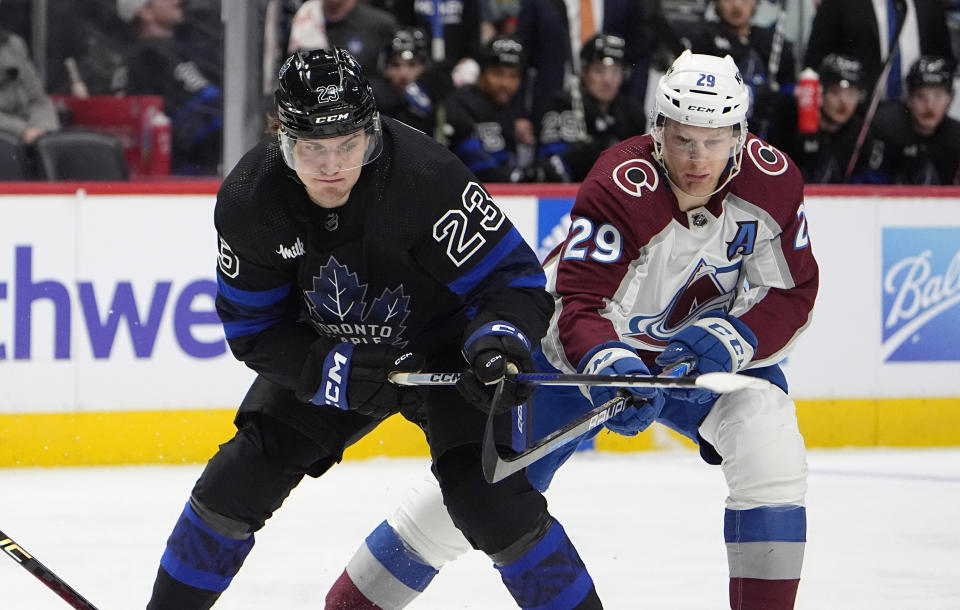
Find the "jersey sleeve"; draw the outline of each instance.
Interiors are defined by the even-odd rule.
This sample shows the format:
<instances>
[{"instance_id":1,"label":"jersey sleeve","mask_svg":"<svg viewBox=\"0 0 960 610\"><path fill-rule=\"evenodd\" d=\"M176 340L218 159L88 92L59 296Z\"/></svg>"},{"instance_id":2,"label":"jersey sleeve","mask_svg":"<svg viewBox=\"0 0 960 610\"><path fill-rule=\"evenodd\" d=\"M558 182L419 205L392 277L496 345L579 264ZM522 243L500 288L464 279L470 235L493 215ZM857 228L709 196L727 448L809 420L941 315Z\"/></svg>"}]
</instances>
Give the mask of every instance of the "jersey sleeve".
<instances>
[{"instance_id":1,"label":"jersey sleeve","mask_svg":"<svg viewBox=\"0 0 960 610\"><path fill-rule=\"evenodd\" d=\"M555 254L553 264L557 265L555 293L558 301L557 332L567 363L576 369L584 356L595 346L609 341L620 340L618 332L610 318L603 315L630 271L631 262L635 260L647 232L634 216L630 215L606 183L592 172L580 188L571 213L571 228L563 245Z\"/></svg>"},{"instance_id":2,"label":"jersey sleeve","mask_svg":"<svg viewBox=\"0 0 960 610\"><path fill-rule=\"evenodd\" d=\"M313 353L324 353L331 347L329 339L320 338L309 326L299 323L300 301L294 271L270 265L266 253L260 251L260 244L269 243L249 227L263 226L257 219L247 217L244 211L222 204L219 195L215 218L219 241L218 254L216 310L221 320L229 347L236 358L264 377L288 389L297 390L314 377L304 373L312 368L306 364ZM308 399L313 388L304 388Z\"/></svg>"},{"instance_id":3,"label":"jersey sleeve","mask_svg":"<svg viewBox=\"0 0 960 610\"><path fill-rule=\"evenodd\" d=\"M545 289L545 275L534 252L481 184L454 158L441 165L429 185L422 185L419 192L433 192L427 214L428 230L414 249L415 260L432 276L460 299L465 316L471 320L466 333L486 322L501 319L515 324L535 343L545 333L553 307L552 300Z\"/></svg>"},{"instance_id":4,"label":"jersey sleeve","mask_svg":"<svg viewBox=\"0 0 960 610\"><path fill-rule=\"evenodd\" d=\"M775 229L756 243L755 250L750 256L744 257L745 289L740 291L729 312L743 321L757 336L758 344L751 367L757 367L775 364L781 359L810 322L819 284L818 265L812 251L805 209L802 203L802 184L794 190L794 206L785 206L783 217L774 219Z\"/></svg>"}]
</instances>

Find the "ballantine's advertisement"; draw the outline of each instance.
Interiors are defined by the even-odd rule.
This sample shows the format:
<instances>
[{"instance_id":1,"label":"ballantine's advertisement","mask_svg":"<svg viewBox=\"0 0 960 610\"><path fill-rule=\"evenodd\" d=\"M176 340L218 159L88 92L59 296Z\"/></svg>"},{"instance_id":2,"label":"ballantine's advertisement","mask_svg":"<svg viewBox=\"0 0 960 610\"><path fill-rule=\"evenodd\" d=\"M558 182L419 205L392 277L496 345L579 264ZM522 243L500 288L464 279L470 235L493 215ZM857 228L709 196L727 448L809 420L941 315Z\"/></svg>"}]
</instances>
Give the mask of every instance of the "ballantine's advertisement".
<instances>
[{"instance_id":1,"label":"ballantine's advertisement","mask_svg":"<svg viewBox=\"0 0 960 610\"><path fill-rule=\"evenodd\" d=\"M882 239L883 259L882 296L883 310L883 360L887 362L906 361L960 361L960 227L924 228L897 227L883 229Z\"/></svg>"}]
</instances>

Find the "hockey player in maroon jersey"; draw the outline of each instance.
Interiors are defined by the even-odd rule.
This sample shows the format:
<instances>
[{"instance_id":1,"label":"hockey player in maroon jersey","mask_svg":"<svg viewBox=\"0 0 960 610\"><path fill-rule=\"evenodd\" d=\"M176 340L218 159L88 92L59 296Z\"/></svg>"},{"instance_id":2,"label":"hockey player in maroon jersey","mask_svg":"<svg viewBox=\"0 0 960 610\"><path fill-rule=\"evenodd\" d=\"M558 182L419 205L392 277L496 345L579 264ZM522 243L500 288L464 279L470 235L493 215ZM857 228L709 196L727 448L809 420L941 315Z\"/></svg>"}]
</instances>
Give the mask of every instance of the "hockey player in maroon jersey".
<instances>
[{"instance_id":1,"label":"hockey player in maroon jersey","mask_svg":"<svg viewBox=\"0 0 960 610\"><path fill-rule=\"evenodd\" d=\"M556 308L548 333L533 356L539 369L603 374L656 373L679 362L692 362L694 374L724 371L760 377L771 382L767 389L747 389L720 396L699 390L631 388L637 399L633 406L604 424L617 434L636 435L656 420L695 441L705 462L721 466L729 491L723 525L728 558L730 608L737 610L779 610L793 608L800 577L806 534L805 499L807 470L804 443L779 362L810 321L818 286L818 269L808 237L801 174L786 155L748 133L745 118L749 96L733 59L683 53L660 81L656 95L656 116L652 133L624 141L602 153L577 195L569 235L544 264ZM400 609L415 597L444 564L469 548L445 517L439 493L428 483L420 487L365 540L327 596L327 610L352 608L347 599L365 599L364 608ZM533 401L534 422L546 415L558 428L572 414L611 399L617 389L592 385L582 396L557 396L553 388L539 387ZM527 469L528 478L541 490L574 448L569 444Z\"/></svg>"},{"instance_id":2,"label":"hockey player in maroon jersey","mask_svg":"<svg viewBox=\"0 0 960 610\"><path fill-rule=\"evenodd\" d=\"M249 151L226 178L217 196L215 224L219 234L218 309L232 353L259 374L238 410L235 436L220 447L200 476L168 540L148 606L152 610L209 609L231 583L254 544L254 536L306 474L316 478L342 459L343 450L396 412L425 429L442 498L455 524L470 541L493 560L509 592L522 607L601 608L590 576L560 524L549 514L544 498L521 473L488 486L481 471L480 446L487 415L473 403L489 408L495 380L502 379L509 362L522 371L532 371L531 352L546 329L552 308L537 257L471 173L451 152L424 134L377 113L372 90L355 58L342 49L297 52L281 68L277 93L278 137ZM387 379L392 372L421 370L464 371L459 386L431 390L395 385ZM504 382L504 406L520 405L531 390L523 384ZM350 497L330 498L349 509Z\"/></svg>"}]
</instances>

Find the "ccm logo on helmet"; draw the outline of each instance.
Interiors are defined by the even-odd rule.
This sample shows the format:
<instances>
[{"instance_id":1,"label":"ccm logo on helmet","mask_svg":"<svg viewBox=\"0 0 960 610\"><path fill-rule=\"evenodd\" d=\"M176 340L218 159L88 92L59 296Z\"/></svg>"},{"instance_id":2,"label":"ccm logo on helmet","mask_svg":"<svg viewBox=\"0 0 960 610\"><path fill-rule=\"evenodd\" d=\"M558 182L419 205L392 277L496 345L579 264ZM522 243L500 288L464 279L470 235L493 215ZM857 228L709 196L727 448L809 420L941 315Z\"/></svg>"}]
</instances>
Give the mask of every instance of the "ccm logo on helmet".
<instances>
[{"instance_id":1,"label":"ccm logo on helmet","mask_svg":"<svg viewBox=\"0 0 960 610\"><path fill-rule=\"evenodd\" d=\"M712 113L716 112L714 108L706 107L701 106L689 105L687 109L693 111L697 112Z\"/></svg>"},{"instance_id":2,"label":"ccm logo on helmet","mask_svg":"<svg viewBox=\"0 0 960 610\"><path fill-rule=\"evenodd\" d=\"M323 116L325 117L319 117L315 119L315 123L331 123L340 121L348 119L351 114L346 112L333 115Z\"/></svg>"}]
</instances>

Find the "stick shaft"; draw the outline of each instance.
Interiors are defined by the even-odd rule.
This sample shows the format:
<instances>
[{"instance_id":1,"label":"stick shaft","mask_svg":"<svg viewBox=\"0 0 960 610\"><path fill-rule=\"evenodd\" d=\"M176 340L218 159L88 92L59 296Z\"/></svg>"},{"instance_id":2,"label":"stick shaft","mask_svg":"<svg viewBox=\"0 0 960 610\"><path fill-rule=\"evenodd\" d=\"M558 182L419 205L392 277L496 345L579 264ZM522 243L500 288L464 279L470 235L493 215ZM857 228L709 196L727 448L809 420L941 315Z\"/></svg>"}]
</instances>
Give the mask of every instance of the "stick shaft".
<instances>
[{"instance_id":1,"label":"stick shaft","mask_svg":"<svg viewBox=\"0 0 960 610\"><path fill-rule=\"evenodd\" d=\"M0 549L23 567L65 601L72 607L79 610L98 610L95 606L60 578L4 533L0 530Z\"/></svg>"},{"instance_id":2,"label":"stick shaft","mask_svg":"<svg viewBox=\"0 0 960 610\"><path fill-rule=\"evenodd\" d=\"M696 378L668 378L638 375L603 375L548 373L520 373L512 375L508 373L507 378L513 381L528 383L535 385L558 385L562 386L577 385L603 385L629 387L634 386L674 386L693 387L697 385ZM461 373L393 373L390 378L392 382L403 385L455 385L459 380Z\"/></svg>"},{"instance_id":3,"label":"stick shaft","mask_svg":"<svg viewBox=\"0 0 960 610\"><path fill-rule=\"evenodd\" d=\"M886 87L887 82L898 47L900 38L906 18L904 10L904 17L897 20L897 28L890 45L889 51L877 81L874 86L868 107L865 113L863 123L859 132L844 175L844 183L849 181L856 167L860 154L879 104L880 99Z\"/></svg>"}]
</instances>

